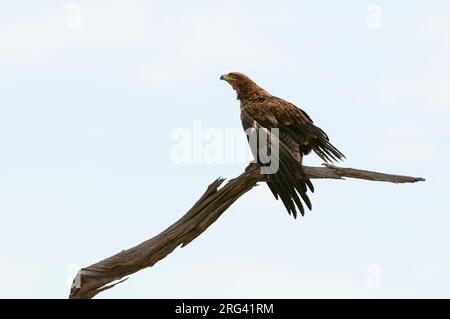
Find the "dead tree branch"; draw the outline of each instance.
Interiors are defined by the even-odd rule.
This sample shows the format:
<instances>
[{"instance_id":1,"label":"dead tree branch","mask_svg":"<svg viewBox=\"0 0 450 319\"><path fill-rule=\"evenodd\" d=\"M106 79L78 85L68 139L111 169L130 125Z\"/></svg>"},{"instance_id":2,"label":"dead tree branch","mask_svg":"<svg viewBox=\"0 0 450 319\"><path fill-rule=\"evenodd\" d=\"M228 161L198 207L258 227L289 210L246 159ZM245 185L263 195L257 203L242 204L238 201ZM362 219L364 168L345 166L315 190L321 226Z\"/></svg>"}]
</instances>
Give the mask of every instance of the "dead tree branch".
<instances>
[{"instance_id":1,"label":"dead tree branch","mask_svg":"<svg viewBox=\"0 0 450 319\"><path fill-rule=\"evenodd\" d=\"M264 181L264 177L259 172L259 167L251 163L240 176L231 180L219 189L225 180L220 178L209 185L206 191L190 210L176 222L158 235L132 248L128 249L80 270L74 280L70 292L69 298L73 299L84 298L91 298L103 291L113 287L128 278L123 278L140 270L152 266L157 262L165 257L179 246L184 247L203 232L222 215L224 211L234 203L237 199L250 190L260 181ZM348 168L342 168L331 165L325 165L325 167L304 167L305 175L313 179L335 179L352 178L395 183L413 183L425 180L421 178L387 174Z\"/></svg>"}]
</instances>

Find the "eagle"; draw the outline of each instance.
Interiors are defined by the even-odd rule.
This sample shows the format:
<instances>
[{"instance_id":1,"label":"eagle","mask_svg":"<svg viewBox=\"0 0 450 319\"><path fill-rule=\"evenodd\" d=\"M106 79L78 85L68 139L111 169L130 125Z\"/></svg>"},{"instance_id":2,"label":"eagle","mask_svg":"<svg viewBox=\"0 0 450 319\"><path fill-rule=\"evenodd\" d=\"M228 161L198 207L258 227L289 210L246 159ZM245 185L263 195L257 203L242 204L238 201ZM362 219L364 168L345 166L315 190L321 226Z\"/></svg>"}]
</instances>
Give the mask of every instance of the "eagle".
<instances>
[{"instance_id":1,"label":"eagle","mask_svg":"<svg viewBox=\"0 0 450 319\"><path fill-rule=\"evenodd\" d=\"M314 193L314 187L310 179L305 176L302 164L303 157L313 151L326 163L330 163L334 161L342 160L346 157L335 147L330 143L328 135L320 128L314 124L311 118L306 112L287 101L270 94L259 86L247 76L238 72L232 72L220 76L220 80L228 82L237 93L237 98L240 102L240 115L243 128L246 132L253 129L271 131L277 128L278 148L278 168L276 172L268 174L264 174L267 185L277 200L281 199L288 213L296 219L298 210L303 217L305 212L304 203L311 211L312 207L311 202L307 194L308 189ZM261 159L256 157L257 162L262 165Z\"/></svg>"}]
</instances>

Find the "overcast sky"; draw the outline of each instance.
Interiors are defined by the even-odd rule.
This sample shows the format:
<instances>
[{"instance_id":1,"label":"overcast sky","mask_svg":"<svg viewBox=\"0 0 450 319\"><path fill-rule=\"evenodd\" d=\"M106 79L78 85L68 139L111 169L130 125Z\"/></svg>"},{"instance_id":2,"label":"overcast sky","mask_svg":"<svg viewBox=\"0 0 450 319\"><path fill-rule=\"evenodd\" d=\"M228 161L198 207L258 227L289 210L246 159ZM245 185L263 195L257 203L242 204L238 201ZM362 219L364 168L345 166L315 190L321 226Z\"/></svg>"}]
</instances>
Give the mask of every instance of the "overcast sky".
<instances>
[{"instance_id":1,"label":"overcast sky","mask_svg":"<svg viewBox=\"0 0 450 319\"><path fill-rule=\"evenodd\" d=\"M216 177L236 177L246 165L245 160L212 161L201 157L199 161L179 164L173 157L174 131L194 132L195 125L221 132L240 130L239 107L232 89L218 77L229 71L244 71L269 92L303 107L347 157L344 166L426 177L426 183L399 185L352 180L342 181L315 181L316 192L312 195L313 211L294 221L263 184L241 198L203 234L185 248L177 250L156 265L131 276L129 280L104 293L98 298L225 297L307 298L312 297L450 297L450 208L448 197L450 150L450 3L446 1L314 1L180 1L176 4L163 1L2 1L0 13L0 285L0 297L66 298L75 271L156 235L184 214ZM237 135L238 150L246 146L244 133ZM322 163L313 155L304 161L309 165Z\"/></svg>"}]
</instances>

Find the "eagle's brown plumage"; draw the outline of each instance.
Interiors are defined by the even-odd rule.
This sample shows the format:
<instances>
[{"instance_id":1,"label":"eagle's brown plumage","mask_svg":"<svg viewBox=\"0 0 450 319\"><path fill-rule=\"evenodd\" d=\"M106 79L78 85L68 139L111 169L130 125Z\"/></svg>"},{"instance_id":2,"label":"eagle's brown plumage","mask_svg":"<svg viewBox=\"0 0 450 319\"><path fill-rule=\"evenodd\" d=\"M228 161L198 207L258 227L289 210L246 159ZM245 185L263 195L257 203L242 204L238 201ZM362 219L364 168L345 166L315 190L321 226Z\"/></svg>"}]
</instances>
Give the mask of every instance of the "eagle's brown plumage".
<instances>
[{"instance_id":1,"label":"eagle's brown plumage","mask_svg":"<svg viewBox=\"0 0 450 319\"><path fill-rule=\"evenodd\" d=\"M297 216L297 207L301 214L304 215L304 207L298 195L311 210L311 203L307 195L307 188L314 191L311 181L305 177L302 167L302 158L313 150L325 163L342 159L346 157L329 142L329 138L323 130L314 125L310 117L302 110L298 108L293 104L280 98L271 95L242 73L233 72L221 76L221 79L227 81L237 93L237 99L240 100L241 118L244 130L251 128L268 130L275 128L279 128L279 168L277 172L266 176L268 186L276 198L280 198L289 213Z\"/></svg>"}]
</instances>

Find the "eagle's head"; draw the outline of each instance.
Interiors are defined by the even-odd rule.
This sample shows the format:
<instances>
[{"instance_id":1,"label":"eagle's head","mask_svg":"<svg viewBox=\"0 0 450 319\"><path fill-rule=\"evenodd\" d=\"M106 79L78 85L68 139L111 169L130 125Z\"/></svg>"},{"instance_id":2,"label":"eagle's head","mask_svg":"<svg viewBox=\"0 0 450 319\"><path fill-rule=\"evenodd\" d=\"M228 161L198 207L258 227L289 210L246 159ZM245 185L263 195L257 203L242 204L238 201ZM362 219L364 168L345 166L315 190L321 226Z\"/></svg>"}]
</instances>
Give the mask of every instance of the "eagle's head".
<instances>
[{"instance_id":1,"label":"eagle's head","mask_svg":"<svg viewBox=\"0 0 450 319\"><path fill-rule=\"evenodd\" d=\"M238 99L249 95L256 94L268 94L247 76L245 74L237 72L231 72L220 76L220 80L223 80L229 83L237 93Z\"/></svg>"}]
</instances>

